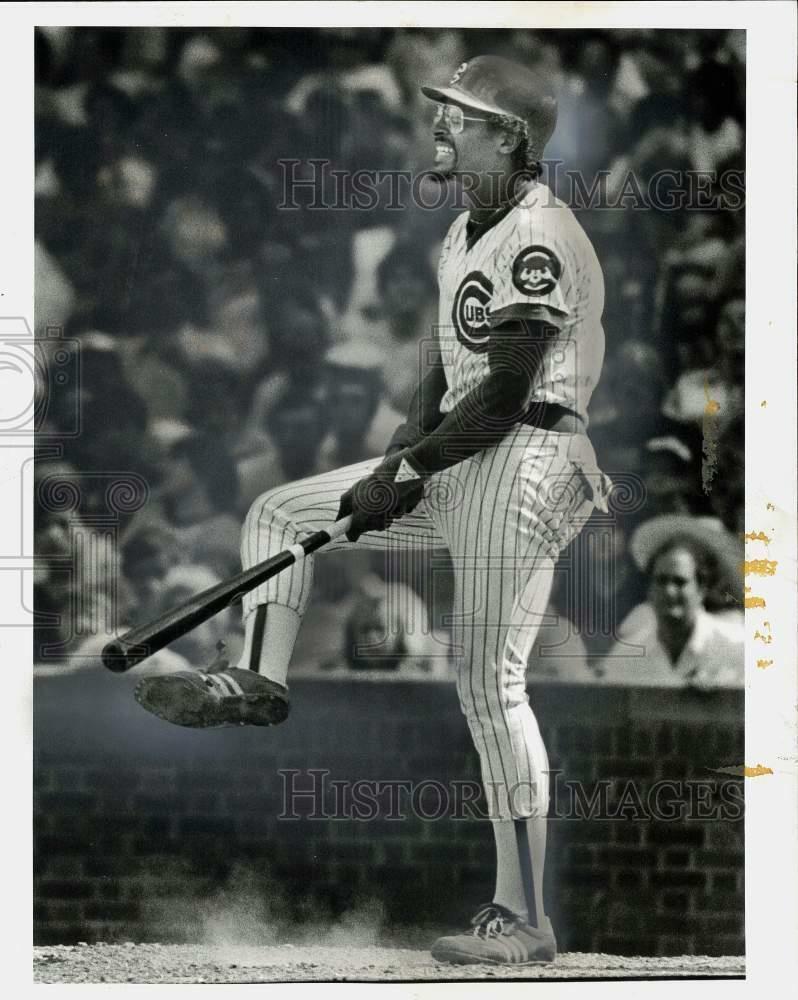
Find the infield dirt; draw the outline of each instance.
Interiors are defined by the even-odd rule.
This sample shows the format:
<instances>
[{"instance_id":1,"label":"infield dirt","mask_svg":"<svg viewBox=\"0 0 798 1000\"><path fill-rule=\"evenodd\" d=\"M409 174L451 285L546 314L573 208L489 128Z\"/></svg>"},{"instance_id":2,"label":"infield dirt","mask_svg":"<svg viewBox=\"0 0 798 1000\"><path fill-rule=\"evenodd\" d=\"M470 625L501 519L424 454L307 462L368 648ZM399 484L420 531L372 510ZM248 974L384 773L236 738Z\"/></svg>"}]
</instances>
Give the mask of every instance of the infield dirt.
<instances>
[{"instance_id":1,"label":"infield dirt","mask_svg":"<svg viewBox=\"0 0 798 1000\"><path fill-rule=\"evenodd\" d=\"M434 962L426 950L378 946L340 947L283 944L274 946L230 946L137 944L130 943L35 947L34 951L34 982L47 983L234 983L362 981L437 981L503 979L586 979L743 977L745 960L740 956L629 957L600 954L570 953L561 955L555 964L520 968L444 965Z\"/></svg>"}]
</instances>

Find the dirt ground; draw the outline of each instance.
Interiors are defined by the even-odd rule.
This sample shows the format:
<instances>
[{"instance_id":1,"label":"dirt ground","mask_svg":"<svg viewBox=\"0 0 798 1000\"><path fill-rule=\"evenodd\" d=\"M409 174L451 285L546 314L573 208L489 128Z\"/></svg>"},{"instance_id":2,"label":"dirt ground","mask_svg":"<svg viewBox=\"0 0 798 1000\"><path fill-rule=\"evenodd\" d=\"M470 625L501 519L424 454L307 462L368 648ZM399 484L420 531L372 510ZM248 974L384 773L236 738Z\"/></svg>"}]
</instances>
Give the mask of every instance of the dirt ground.
<instances>
[{"instance_id":1,"label":"dirt ground","mask_svg":"<svg viewBox=\"0 0 798 1000\"><path fill-rule=\"evenodd\" d=\"M169 945L128 943L67 946L42 946L34 949L34 981L42 983L236 983L362 981L450 981L454 980L628 978L743 976L744 958L693 956L656 958L574 953L562 954L554 965L518 968L444 965L434 962L426 950L372 946L327 947L307 945L247 946Z\"/></svg>"}]
</instances>

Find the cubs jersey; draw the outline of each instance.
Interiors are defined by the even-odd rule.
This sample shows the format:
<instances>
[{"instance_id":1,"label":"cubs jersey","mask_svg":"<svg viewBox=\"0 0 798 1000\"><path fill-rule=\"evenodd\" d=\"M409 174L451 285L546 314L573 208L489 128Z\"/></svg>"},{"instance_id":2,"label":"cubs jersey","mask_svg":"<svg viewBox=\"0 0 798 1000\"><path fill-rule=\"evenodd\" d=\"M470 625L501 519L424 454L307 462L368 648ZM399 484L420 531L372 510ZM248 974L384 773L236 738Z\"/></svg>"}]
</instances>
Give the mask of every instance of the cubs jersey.
<instances>
[{"instance_id":1,"label":"cubs jersey","mask_svg":"<svg viewBox=\"0 0 798 1000\"><path fill-rule=\"evenodd\" d=\"M439 407L445 414L482 381L489 371L487 352L491 337L501 336L501 324L514 319L545 319L551 334L541 345L541 362L531 400L566 405L587 421L587 407L600 375L604 354L604 336L601 320L604 302L604 285L600 266L590 241L570 209L545 186L534 181L513 206L498 211L482 225L469 224L469 212L459 215L446 235L439 261L439 314L438 339L448 387Z\"/></svg>"}]
</instances>

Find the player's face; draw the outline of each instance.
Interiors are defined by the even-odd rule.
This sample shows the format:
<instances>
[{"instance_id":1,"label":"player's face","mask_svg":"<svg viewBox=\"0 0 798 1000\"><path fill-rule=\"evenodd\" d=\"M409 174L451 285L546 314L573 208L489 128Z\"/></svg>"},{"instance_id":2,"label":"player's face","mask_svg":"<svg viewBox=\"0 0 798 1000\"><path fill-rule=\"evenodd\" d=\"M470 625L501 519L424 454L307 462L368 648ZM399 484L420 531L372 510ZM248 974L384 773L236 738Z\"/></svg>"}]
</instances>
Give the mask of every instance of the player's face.
<instances>
[{"instance_id":1,"label":"player's face","mask_svg":"<svg viewBox=\"0 0 798 1000\"><path fill-rule=\"evenodd\" d=\"M704 591L698 580L694 557L690 552L682 549L674 549L661 555L656 561L652 570L649 597L658 621L673 625L679 624L690 626L694 624L699 610L703 604Z\"/></svg>"},{"instance_id":2,"label":"player's face","mask_svg":"<svg viewBox=\"0 0 798 1000\"><path fill-rule=\"evenodd\" d=\"M433 123L433 133L435 142L434 161L434 168L440 179L449 179L457 173L463 173L467 171L479 171L485 168L484 159L488 125L487 120L476 113L453 105L437 104Z\"/></svg>"}]
</instances>

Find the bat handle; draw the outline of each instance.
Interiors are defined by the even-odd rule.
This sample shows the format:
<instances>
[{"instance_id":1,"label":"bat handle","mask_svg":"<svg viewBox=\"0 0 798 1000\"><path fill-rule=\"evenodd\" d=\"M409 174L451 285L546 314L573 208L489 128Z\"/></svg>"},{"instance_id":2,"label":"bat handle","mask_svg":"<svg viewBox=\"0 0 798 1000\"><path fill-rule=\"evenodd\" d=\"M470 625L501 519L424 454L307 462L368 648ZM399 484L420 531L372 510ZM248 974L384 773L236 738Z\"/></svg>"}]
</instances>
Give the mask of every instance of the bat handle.
<instances>
[{"instance_id":1,"label":"bat handle","mask_svg":"<svg viewBox=\"0 0 798 1000\"><path fill-rule=\"evenodd\" d=\"M299 561L346 534L352 524L352 516L349 515L335 522L330 527L311 533L301 541L291 546L289 550L293 555L295 561Z\"/></svg>"},{"instance_id":2,"label":"bat handle","mask_svg":"<svg viewBox=\"0 0 798 1000\"><path fill-rule=\"evenodd\" d=\"M352 515L349 515L335 522L331 527L327 529L327 534L329 535L330 541L332 541L346 534L350 527L352 522Z\"/></svg>"}]
</instances>

